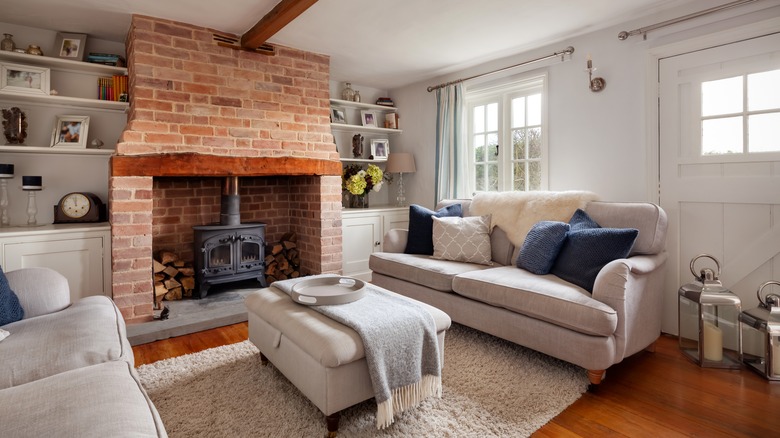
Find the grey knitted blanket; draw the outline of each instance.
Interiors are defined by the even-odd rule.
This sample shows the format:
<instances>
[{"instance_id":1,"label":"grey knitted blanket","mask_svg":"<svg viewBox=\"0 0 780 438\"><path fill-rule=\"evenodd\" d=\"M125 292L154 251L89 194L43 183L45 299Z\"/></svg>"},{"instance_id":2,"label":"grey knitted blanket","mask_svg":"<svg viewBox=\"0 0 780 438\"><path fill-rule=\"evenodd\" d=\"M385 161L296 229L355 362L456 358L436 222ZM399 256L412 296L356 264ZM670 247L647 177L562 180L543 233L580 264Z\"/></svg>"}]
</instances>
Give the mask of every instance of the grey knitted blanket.
<instances>
[{"instance_id":1,"label":"grey knitted blanket","mask_svg":"<svg viewBox=\"0 0 780 438\"><path fill-rule=\"evenodd\" d=\"M355 330L361 337L377 404L377 428L384 428L393 423L395 415L418 404L430 396L441 397L441 369L435 323L430 313L418 303L389 293L383 289L366 283L366 295L360 300L341 305L309 307ZM271 286L289 294L296 283L311 277L273 282Z\"/></svg>"}]
</instances>

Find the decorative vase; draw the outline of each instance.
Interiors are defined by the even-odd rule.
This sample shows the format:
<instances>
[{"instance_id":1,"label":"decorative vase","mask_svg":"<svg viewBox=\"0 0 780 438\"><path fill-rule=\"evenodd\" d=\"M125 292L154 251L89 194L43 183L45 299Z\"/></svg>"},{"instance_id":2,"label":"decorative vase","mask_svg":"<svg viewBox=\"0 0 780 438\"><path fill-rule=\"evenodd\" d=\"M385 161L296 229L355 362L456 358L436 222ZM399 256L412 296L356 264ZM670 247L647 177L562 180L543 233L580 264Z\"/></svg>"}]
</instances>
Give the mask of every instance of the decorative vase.
<instances>
[{"instance_id":1,"label":"decorative vase","mask_svg":"<svg viewBox=\"0 0 780 438\"><path fill-rule=\"evenodd\" d=\"M361 97L359 91L357 90L355 90L355 93L353 99L354 102L359 102L361 101Z\"/></svg>"},{"instance_id":2,"label":"decorative vase","mask_svg":"<svg viewBox=\"0 0 780 438\"><path fill-rule=\"evenodd\" d=\"M42 51L38 45L30 44L27 49L26 52L27 54L34 55L43 56L43 52Z\"/></svg>"},{"instance_id":3,"label":"decorative vase","mask_svg":"<svg viewBox=\"0 0 780 438\"><path fill-rule=\"evenodd\" d=\"M345 83L345 87L342 92L342 100L349 101L353 101L354 99L355 92L354 91L351 87L351 83L346 82L348 83Z\"/></svg>"},{"instance_id":4,"label":"decorative vase","mask_svg":"<svg viewBox=\"0 0 780 438\"><path fill-rule=\"evenodd\" d=\"M0 42L0 50L7 51L14 51L15 47L15 43L12 38L12 34L5 33L4 36L4 40L3 38Z\"/></svg>"},{"instance_id":5,"label":"decorative vase","mask_svg":"<svg viewBox=\"0 0 780 438\"><path fill-rule=\"evenodd\" d=\"M27 135L26 131L27 127L26 116L24 112L18 107L13 107L9 109L2 109L4 134L8 145L22 145Z\"/></svg>"},{"instance_id":6,"label":"decorative vase","mask_svg":"<svg viewBox=\"0 0 780 438\"><path fill-rule=\"evenodd\" d=\"M360 195L349 194L349 208L369 208L369 202L367 193Z\"/></svg>"}]
</instances>

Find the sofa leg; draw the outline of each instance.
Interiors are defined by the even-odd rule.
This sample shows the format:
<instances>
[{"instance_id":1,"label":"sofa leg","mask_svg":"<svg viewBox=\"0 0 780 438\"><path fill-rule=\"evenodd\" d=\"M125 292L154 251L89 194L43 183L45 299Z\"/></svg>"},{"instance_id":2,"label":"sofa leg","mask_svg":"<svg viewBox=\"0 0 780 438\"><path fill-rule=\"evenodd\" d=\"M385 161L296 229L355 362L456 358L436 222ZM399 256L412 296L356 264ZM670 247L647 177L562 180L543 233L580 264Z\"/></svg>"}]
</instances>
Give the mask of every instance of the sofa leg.
<instances>
[{"instance_id":1,"label":"sofa leg","mask_svg":"<svg viewBox=\"0 0 780 438\"><path fill-rule=\"evenodd\" d=\"M587 375L592 387L600 384L603 379L605 378L606 370L587 370Z\"/></svg>"},{"instance_id":2,"label":"sofa leg","mask_svg":"<svg viewBox=\"0 0 780 438\"><path fill-rule=\"evenodd\" d=\"M338 430L340 417L340 412L336 412L336 413L326 416L327 431L327 438L336 438Z\"/></svg>"},{"instance_id":3,"label":"sofa leg","mask_svg":"<svg viewBox=\"0 0 780 438\"><path fill-rule=\"evenodd\" d=\"M262 365L265 366L267 365L269 361L268 361L267 357L264 356L262 352L260 352L260 360Z\"/></svg>"},{"instance_id":4,"label":"sofa leg","mask_svg":"<svg viewBox=\"0 0 780 438\"><path fill-rule=\"evenodd\" d=\"M655 353L656 351L656 342L653 342L644 349L646 351L651 353Z\"/></svg>"}]
</instances>

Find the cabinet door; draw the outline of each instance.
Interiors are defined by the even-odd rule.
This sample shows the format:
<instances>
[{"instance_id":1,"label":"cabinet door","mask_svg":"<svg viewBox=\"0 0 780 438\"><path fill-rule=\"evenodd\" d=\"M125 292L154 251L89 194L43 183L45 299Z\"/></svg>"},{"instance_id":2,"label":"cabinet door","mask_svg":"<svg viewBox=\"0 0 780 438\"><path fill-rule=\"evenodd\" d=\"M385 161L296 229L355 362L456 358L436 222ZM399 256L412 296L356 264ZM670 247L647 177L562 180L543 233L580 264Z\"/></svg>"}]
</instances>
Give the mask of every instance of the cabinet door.
<instances>
[{"instance_id":1,"label":"cabinet door","mask_svg":"<svg viewBox=\"0 0 780 438\"><path fill-rule=\"evenodd\" d=\"M107 294L104 290L103 265L103 239L99 237L57 240L42 242L28 242L12 243L4 245L5 264L3 269L12 270L28 267L47 267L55 270L64 275L68 280L72 303L85 296Z\"/></svg>"},{"instance_id":2,"label":"cabinet door","mask_svg":"<svg viewBox=\"0 0 780 438\"><path fill-rule=\"evenodd\" d=\"M343 227L343 250L342 254L343 260L342 275L358 278L365 281L370 281L372 275L368 265L370 255L381 248L382 228L382 218L380 214L367 216L353 217L343 217L342 221Z\"/></svg>"},{"instance_id":3,"label":"cabinet door","mask_svg":"<svg viewBox=\"0 0 780 438\"><path fill-rule=\"evenodd\" d=\"M383 238L386 233L392 229L408 229L409 223L409 213L407 208L403 210L399 211L388 212L383 215Z\"/></svg>"}]
</instances>

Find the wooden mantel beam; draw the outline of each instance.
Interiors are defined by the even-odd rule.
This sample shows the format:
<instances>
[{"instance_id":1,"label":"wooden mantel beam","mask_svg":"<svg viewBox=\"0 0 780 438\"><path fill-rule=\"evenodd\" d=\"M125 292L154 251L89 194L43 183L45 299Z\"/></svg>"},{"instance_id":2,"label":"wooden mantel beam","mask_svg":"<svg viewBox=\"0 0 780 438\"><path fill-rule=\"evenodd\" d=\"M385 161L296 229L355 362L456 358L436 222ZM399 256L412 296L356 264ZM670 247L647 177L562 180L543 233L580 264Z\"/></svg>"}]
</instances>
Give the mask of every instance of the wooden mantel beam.
<instances>
[{"instance_id":1,"label":"wooden mantel beam","mask_svg":"<svg viewBox=\"0 0 780 438\"><path fill-rule=\"evenodd\" d=\"M251 176L297 176L314 175L318 176L329 175L333 176L341 175L342 168L339 161L294 157L241 157L219 156L189 153L180 153L176 154L140 155L115 155L111 157L110 167L112 176L192 177Z\"/></svg>"},{"instance_id":2,"label":"wooden mantel beam","mask_svg":"<svg viewBox=\"0 0 780 438\"><path fill-rule=\"evenodd\" d=\"M310 7L318 1L316 0L281 0L276 6L248 31L241 36L240 43L241 47L248 49L254 49L262 45L270 38Z\"/></svg>"}]
</instances>

